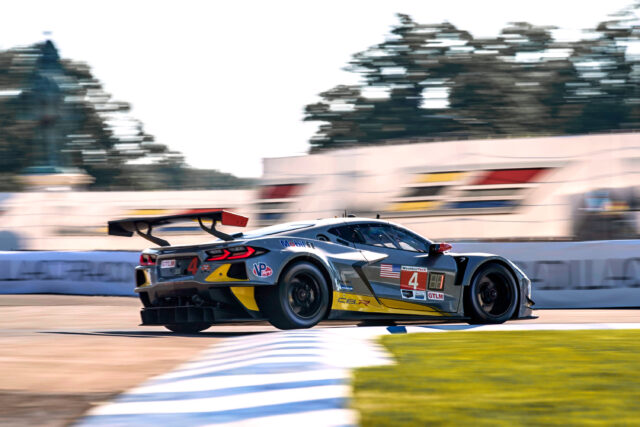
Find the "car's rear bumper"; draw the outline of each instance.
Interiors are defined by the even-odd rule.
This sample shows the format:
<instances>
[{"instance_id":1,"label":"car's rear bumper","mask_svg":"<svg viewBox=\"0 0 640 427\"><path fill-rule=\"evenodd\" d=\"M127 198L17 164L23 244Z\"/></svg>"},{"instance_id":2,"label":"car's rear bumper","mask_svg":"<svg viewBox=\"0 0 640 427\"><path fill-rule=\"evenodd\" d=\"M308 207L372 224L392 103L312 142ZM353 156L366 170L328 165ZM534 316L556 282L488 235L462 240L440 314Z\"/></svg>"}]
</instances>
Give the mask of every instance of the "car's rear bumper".
<instances>
[{"instance_id":1,"label":"car's rear bumper","mask_svg":"<svg viewBox=\"0 0 640 427\"><path fill-rule=\"evenodd\" d=\"M163 325L185 323L212 323L227 322L239 320L260 320L262 316L255 297L255 288L244 283L238 286L234 283L227 283L212 285L193 282L184 282L182 283L161 284L136 289L144 307L141 312L142 325Z\"/></svg>"},{"instance_id":2,"label":"car's rear bumper","mask_svg":"<svg viewBox=\"0 0 640 427\"><path fill-rule=\"evenodd\" d=\"M145 307L141 311L142 326L158 326L174 324L205 323L209 324L239 321L252 321L265 320L257 316L253 315L249 312L245 313L239 310L230 311L218 307L204 306L200 307L192 306L174 306L172 307Z\"/></svg>"}]
</instances>

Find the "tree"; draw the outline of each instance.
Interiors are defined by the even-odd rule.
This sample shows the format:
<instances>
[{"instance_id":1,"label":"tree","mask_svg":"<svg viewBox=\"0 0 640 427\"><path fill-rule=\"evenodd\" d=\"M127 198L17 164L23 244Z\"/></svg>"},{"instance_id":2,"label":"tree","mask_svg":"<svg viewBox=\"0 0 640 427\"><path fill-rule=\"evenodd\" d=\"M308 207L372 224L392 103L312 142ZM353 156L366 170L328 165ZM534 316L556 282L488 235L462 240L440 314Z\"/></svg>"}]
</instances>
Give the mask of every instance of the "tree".
<instances>
[{"instance_id":1,"label":"tree","mask_svg":"<svg viewBox=\"0 0 640 427\"><path fill-rule=\"evenodd\" d=\"M575 68L562 52L567 50L566 45L555 43L551 34L552 27L537 26L524 22L516 22L505 28L497 38L473 40L472 49L469 53L458 58L461 71L455 78L449 104L463 132L469 135L505 135L556 134L564 132L573 116L565 106L567 85L578 77Z\"/></svg>"},{"instance_id":2,"label":"tree","mask_svg":"<svg viewBox=\"0 0 640 427\"><path fill-rule=\"evenodd\" d=\"M47 165L56 166L75 166L85 169L96 178L95 187L109 187L118 182L127 182L125 165L133 160L144 158L150 162L183 164L181 155L169 151L165 145L155 143L153 137L145 133L141 123L129 116L130 107L126 103L113 101L94 77L86 64L60 58L56 48L50 40L30 47L12 49L0 53L0 170L6 173L17 173L29 166Z\"/></svg>"},{"instance_id":3,"label":"tree","mask_svg":"<svg viewBox=\"0 0 640 427\"><path fill-rule=\"evenodd\" d=\"M392 29L391 34L386 41L354 55L347 69L362 75L364 82L362 86L338 86L320 94L322 101L305 107L305 120L325 122L311 141L312 147L332 147L362 142L380 141L395 138L410 138L432 133L447 132L451 119L440 115L445 106L437 108L424 108L424 90L447 92L449 79L455 71L457 65L446 60L445 54L453 47L464 45L470 38L470 34L457 30L452 24L418 25L407 15L398 15L400 23ZM366 94L362 92L364 88L370 91Z\"/></svg>"},{"instance_id":4,"label":"tree","mask_svg":"<svg viewBox=\"0 0 640 427\"><path fill-rule=\"evenodd\" d=\"M471 137L574 134L622 129L640 128L640 55L630 55L628 46L640 46L640 21L638 17L639 2L609 20L602 22L593 32L596 36L573 42L559 42L553 39L553 27L532 25L526 22L511 23L495 38L477 39L448 23L429 25L418 24L406 15L398 15L399 21L385 41L353 56L346 70L362 75L362 84L347 86L340 85L320 94L321 101L305 107L305 120L322 122L311 142L312 150L365 143L378 143L393 139L438 139L454 137ZM433 93L440 93L440 103L433 103ZM371 97L372 92L383 93L378 97Z\"/></svg>"}]
</instances>

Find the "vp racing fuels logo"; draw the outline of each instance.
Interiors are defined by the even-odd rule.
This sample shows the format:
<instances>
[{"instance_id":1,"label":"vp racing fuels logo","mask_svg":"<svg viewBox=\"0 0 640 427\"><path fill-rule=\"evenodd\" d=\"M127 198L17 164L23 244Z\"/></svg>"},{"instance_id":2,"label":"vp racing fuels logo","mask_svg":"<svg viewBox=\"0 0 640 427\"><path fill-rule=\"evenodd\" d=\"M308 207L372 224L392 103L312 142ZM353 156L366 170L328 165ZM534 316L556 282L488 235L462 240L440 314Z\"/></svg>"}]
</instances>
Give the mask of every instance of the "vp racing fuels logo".
<instances>
[{"instance_id":1,"label":"vp racing fuels logo","mask_svg":"<svg viewBox=\"0 0 640 427\"><path fill-rule=\"evenodd\" d=\"M261 263L254 263L253 266L253 270L252 268L253 274L257 277L267 277L272 276L273 272L272 268L263 262L259 262Z\"/></svg>"}]
</instances>

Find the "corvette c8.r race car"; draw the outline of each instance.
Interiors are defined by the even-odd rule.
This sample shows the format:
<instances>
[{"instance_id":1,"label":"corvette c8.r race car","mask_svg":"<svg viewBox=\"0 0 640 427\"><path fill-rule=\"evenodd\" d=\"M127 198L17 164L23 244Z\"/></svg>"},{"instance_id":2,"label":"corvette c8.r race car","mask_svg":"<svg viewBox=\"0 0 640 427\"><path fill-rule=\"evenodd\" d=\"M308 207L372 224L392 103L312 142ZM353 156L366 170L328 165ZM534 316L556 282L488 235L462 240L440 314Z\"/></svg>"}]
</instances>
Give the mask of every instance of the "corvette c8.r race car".
<instances>
[{"instance_id":1,"label":"corvette c8.r race car","mask_svg":"<svg viewBox=\"0 0 640 427\"><path fill-rule=\"evenodd\" d=\"M501 323L512 318L530 317L532 313L531 282L513 262L496 255L450 253L451 244L434 243L401 226L382 220L348 217L285 223L244 233L228 234L216 228L219 223L226 226L246 226L248 218L223 210L179 215L123 219L109 222L109 235L132 236L135 232L159 246L141 252L140 264L135 270L136 291L142 303L142 325L162 325L174 332L195 333L220 323L266 320L280 329L309 328L324 320L376 320L381 321L435 319L465 320L471 323ZM152 234L153 228L177 221L198 221L200 228L218 238L210 243L187 246L170 246L168 242Z\"/></svg>"}]
</instances>

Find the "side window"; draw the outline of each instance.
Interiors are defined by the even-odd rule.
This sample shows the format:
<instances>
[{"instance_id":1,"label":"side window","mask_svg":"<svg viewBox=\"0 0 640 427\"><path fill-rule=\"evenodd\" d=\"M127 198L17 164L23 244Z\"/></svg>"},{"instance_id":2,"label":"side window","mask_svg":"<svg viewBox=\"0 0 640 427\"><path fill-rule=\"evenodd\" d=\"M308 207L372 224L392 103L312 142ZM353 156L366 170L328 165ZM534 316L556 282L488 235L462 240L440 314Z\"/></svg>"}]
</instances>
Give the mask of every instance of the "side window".
<instances>
[{"instance_id":1,"label":"side window","mask_svg":"<svg viewBox=\"0 0 640 427\"><path fill-rule=\"evenodd\" d=\"M370 224L366 225L362 225L358 226L358 230L364 239L364 244L381 247L384 247L394 249L400 249L393 241L385 231L385 230L391 228L383 225L377 225Z\"/></svg>"},{"instance_id":2,"label":"side window","mask_svg":"<svg viewBox=\"0 0 640 427\"><path fill-rule=\"evenodd\" d=\"M361 237L357 232L353 226L338 226L340 227L335 227L328 230L329 233L332 234L340 239L346 240L347 242L356 243L360 243L358 244L365 243Z\"/></svg>"},{"instance_id":3,"label":"side window","mask_svg":"<svg viewBox=\"0 0 640 427\"><path fill-rule=\"evenodd\" d=\"M409 251L420 252L428 252L428 242L427 242L415 235L399 228L395 227L390 227L387 231L392 239L399 245L401 249Z\"/></svg>"}]
</instances>

